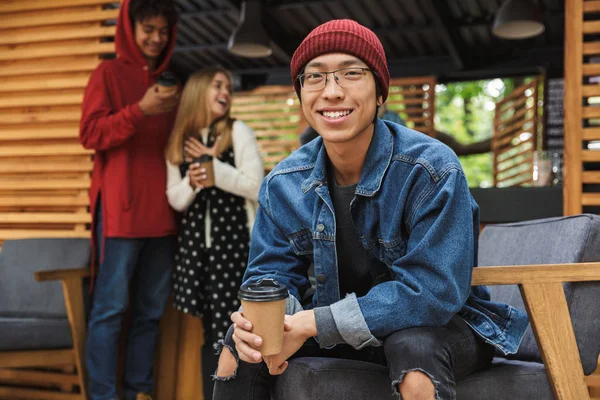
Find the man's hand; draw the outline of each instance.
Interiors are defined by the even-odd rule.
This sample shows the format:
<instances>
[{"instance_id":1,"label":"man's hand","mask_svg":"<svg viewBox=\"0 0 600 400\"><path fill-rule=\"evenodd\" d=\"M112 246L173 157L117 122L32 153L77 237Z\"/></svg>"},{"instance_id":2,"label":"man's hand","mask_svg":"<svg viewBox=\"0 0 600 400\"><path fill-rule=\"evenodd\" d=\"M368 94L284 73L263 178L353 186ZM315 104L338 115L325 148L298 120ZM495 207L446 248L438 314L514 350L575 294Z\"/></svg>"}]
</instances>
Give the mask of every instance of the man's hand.
<instances>
[{"instance_id":1,"label":"man's hand","mask_svg":"<svg viewBox=\"0 0 600 400\"><path fill-rule=\"evenodd\" d=\"M317 335L316 322L313 310L306 310L293 315L286 316L286 320L290 327L284 333L284 338L282 350L279 354L268 356L262 356L269 369L270 375L280 375L287 369L288 363L288 359L300 349L307 339Z\"/></svg>"},{"instance_id":2,"label":"man's hand","mask_svg":"<svg viewBox=\"0 0 600 400\"><path fill-rule=\"evenodd\" d=\"M234 324L234 328L233 339L240 359L249 363L258 363L263 360L263 356L255 347L261 346L263 342L261 337L252 333L252 326L251 322L244 318L242 313L238 312L234 312L231 316L231 319ZM291 327L287 320L291 316L286 316L286 320L284 323L284 332L290 331Z\"/></svg>"},{"instance_id":3,"label":"man's hand","mask_svg":"<svg viewBox=\"0 0 600 400\"><path fill-rule=\"evenodd\" d=\"M262 344L262 338L255 334L251 333L252 325L248 320L244 318L242 313L238 312L234 312L231 316L231 319L234 324L234 328L233 339L235 343L236 349L241 360L250 363L258 363L262 361L262 357L261 353L253 348L250 343L257 347Z\"/></svg>"},{"instance_id":4,"label":"man's hand","mask_svg":"<svg viewBox=\"0 0 600 400\"><path fill-rule=\"evenodd\" d=\"M175 106L179 100L179 94L176 92L163 94L158 91L157 85L150 86L138 104L141 110L146 116L157 115L171 111Z\"/></svg>"}]
</instances>

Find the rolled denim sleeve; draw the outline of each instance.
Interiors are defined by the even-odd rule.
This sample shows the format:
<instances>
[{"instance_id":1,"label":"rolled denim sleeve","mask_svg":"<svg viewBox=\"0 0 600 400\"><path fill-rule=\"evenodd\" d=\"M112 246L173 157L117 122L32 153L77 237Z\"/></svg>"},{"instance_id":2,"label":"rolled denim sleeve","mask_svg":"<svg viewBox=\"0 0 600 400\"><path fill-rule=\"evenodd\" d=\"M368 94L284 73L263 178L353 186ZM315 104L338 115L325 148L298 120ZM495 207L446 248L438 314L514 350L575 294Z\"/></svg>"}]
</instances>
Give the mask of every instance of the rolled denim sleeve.
<instances>
[{"instance_id":1,"label":"rolled denim sleeve","mask_svg":"<svg viewBox=\"0 0 600 400\"><path fill-rule=\"evenodd\" d=\"M345 342L338 330L333 315L329 306L322 307L318 307L314 309L315 318L318 335L317 338L320 347L329 347Z\"/></svg>"},{"instance_id":2,"label":"rolled denim sleeve","mask_svg":"<svg viewBox=\"0 0 600 400\"><path fill-rule=\"evenodd\" d=\"M335 303L330 306L331 312L334 319L340 335L345 340L343 341L356 349L361 349L370 346L380 346L384 344L375 337L369 326L368 326L355 294L351 293L341 300Z\"/></svg>"},{"instance_id":3,"label":"rolled denim sleeve","mask_svg":"<svg viewBox=\"0 0 600 400\"><path fill-rule=\"evenodd\" d=\"M413 189L416 195L404 209L407 215L405 220L409 231L406 254L394 261L391 267L395 279L375 286L364 296L357 299L368 328L373 335L381 338L399 330L421 326L443 326L461 309L469 295L472 271L476 261L475 245L478 233L478 209L471 197L465 176L457 165L448 167L437 177L424 172L415 183ZM344 332L338 324L342 337ZM334 318L338 319L334 310Z\"/></svg>"}]
</instances>

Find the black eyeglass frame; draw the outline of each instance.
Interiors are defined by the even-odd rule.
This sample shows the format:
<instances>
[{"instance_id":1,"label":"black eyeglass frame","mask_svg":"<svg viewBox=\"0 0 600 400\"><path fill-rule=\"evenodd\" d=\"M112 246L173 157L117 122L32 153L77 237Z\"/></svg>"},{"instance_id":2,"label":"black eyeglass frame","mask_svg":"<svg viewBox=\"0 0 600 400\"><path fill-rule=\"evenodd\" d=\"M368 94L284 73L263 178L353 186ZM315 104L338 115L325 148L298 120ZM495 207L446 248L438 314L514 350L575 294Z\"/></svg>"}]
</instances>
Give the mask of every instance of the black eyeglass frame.
<instances>
[{"instance_id":1,"label":"black eyeglass frame","mask_svg":"<svg viewBox=\"0 0 600 400\"><path fill-rule=\"evenodd\" d=\"M362 67L353 66L347 67L342 68L332 71L318 71L306 73L301 73L297 75L296 80L298 80L302 89L305 89L304 84L304 79L306 75L317 74L325 74L325 83L322 88L311 90L314 91L322 90L327 87L329 74L332 74L336 83L341 87L355 86L357 84L361 82L359 81L353 85L348 85L344 86L339 84L339 78L334 74L337 72L350 69L359 69L363 71L368 71L372 73L376 77L380 76L376 72L371 69L367 67Z\"/></svg>"}]
</instances>

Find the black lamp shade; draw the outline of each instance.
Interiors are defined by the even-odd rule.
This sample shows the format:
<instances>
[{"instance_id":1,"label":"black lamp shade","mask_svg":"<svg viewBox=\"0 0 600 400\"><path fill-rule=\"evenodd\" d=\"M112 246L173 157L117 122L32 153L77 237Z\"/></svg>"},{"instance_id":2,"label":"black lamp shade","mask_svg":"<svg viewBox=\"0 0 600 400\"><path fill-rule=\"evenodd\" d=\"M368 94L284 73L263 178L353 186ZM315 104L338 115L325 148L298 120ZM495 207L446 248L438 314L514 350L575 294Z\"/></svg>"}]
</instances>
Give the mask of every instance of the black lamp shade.
<instances>
[{"instance_id":1,"label":"black lamp shade","mask_svg":"<svg viewBox=\"0 0 600 400\"><path fill-rule=\"evenodd\" d=\"M236 55L251 58L260 58L270 56L272 53L270 39L262 25L262 5L260 1L244 1L241 6L240 19L240 23L229 39L228 48L230 52Z\"/></svg>"},{"instance_id":2,"label":"black lamp shade","mask_svg":"<svg viewBox=\"0 0 600 400\"><path fill-rule=\"evenodd\" d=\"M529 0L506 0L500 8L497 13L493 23L492 32L495 36L505 39L524 39L536 36L544 32L545 28L542 21L542 16L538 7Z\"/></svg>"}]
</instances>

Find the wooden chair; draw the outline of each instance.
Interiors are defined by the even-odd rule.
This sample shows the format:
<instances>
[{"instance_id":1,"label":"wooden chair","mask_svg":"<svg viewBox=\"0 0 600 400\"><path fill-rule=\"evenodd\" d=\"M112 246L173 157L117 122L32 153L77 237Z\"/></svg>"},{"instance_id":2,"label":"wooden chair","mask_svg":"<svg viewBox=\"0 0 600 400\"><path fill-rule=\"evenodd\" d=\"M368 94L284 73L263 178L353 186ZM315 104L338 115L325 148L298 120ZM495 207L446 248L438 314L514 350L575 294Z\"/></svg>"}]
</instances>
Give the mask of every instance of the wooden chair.
<instances>
[{"instance_id":1,"label":"wooden chair","mask_svg":"<svg viewBox=\"0 0 600 400\"><path fill-rule=\"evenodd\" d=\"M82 289L82 279L89 276L88 264L90 256L89 239L26 239L4 241L0 253L0 342L0 398L14 399L65 400L87 400L84 361L84 350L86 334L85 301L87 290Z\"/></svg>"},{"instance_id":2,"label":"wooden chair","mask_svg":"<svg viewBox=\"0 0 600 400\"><path fill-rule=\"evenodd\" d=\"M600 217L593 215L579 215L571 217L552 218L513 224L489 225L482 231L479 250L479 267L473 271L472 285L486 285L491 288L492 300L501 301L526 310L531 323L518 352L510 357L496 356L491 366L457 383L457 398L464 400L484 398L488 400L513 399L544 399L577 400L589 399L585 376L595 371L600 351L600 309L597 305L600 294L600 241ZM306 357L291 360L287 371L278 379L274 394L275 399L326 399L341 395L348 400L358 400L364 392L374 399L393 399L387 368L379 365L355 361Z\"/></svg>"}]
</instances>

